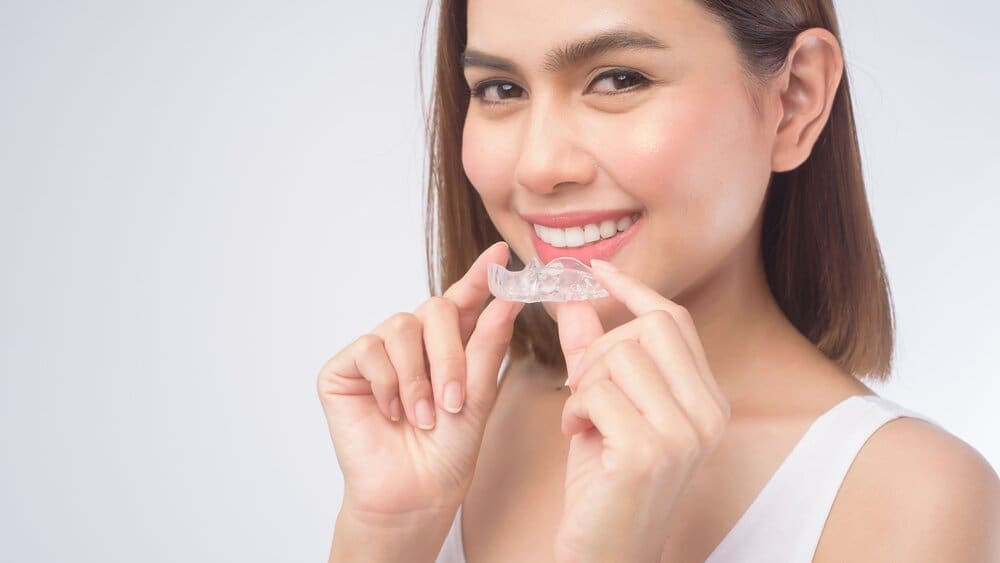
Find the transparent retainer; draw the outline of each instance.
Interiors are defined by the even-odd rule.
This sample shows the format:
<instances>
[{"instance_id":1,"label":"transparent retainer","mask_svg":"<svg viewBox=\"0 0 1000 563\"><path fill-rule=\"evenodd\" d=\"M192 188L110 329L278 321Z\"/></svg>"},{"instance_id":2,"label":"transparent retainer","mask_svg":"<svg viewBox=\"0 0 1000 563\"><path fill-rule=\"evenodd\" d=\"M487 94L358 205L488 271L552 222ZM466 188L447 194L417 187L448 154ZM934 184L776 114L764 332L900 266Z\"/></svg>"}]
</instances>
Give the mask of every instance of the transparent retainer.
<instances>
[{"instance_id":1,"label":"transparent retainer","mask_svg":"<svg viewBox=\"0 0 1000 563\"><path fill-rule=\"evenodd\" d=\"M504 300L529 303L545 301L565 302L586 300L610 296L608 292L594 278L589 267L579 260L569 257L559 257L543 266L537 258L532 258L523 271L513 272L498 264L492 262L488 267L488 281L490 290L493 295Z\"/></svg>"}]
</instances>

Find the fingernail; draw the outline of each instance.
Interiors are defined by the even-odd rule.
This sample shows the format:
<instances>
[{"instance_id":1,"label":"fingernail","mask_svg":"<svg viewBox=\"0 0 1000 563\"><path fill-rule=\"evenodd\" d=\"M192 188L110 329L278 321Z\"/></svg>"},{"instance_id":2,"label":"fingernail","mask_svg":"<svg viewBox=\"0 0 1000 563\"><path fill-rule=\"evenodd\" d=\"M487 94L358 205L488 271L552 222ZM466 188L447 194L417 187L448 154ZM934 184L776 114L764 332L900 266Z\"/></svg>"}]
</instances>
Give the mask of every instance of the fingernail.
<instances>
[{"instance_id":1,"label":"fingernail","mask_svg":"<svg viewBox=\"0 0 1000 563\"><path fill-rule=\"evenodd\" d=\"M419 428L427 430L432 429L434 425L434 415L433 408L429 400L425 399L421 399L416 406L416 412L417 424Z\"/></svg>"},{"instance_id":2,"label":"fingernail","mask_svg":"<svg viewBox=\"0 0 1000 563\"><path fill-rule=\"evenodd\" d=\"M445 409L452 413L457 413L461 410L463 401L462 386L458 381L452 381L445 386L444 397Z\"/></svg>"},{"instance_id":3,"label":"fingernail","mask_svg":"<svg viewBox=\"0 0 1000 563\"><path fill-rule=\"evenodd\" d=\"M401 419L402 415L401 409L401 405L398 397L393 398L389 405L390 416L393 422L397 422Z\"/></svg>"},{"instance_id":4,"label":"fingernail","mask_svg":"<svg viewBox=\"0 0 1000 563\"><path fill-rule=\"evenodd\" d=\"M600 271L617 272L618 270L617 268L608 262L598 259L591 259L590 263L592 268Z\"/></svg>"}]
</instances>

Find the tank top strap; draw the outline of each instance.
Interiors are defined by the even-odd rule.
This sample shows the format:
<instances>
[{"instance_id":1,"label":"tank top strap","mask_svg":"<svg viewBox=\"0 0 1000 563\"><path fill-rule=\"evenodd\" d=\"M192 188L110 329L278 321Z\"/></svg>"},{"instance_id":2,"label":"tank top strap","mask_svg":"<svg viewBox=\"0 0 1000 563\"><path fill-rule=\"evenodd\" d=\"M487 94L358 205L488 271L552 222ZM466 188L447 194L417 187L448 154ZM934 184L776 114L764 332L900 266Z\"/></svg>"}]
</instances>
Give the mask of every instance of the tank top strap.
<instances>
[{"instance_id":1,"label":"tank top strap","mask_svg":"<svg viewBox=\"0 0 1000 563\"><path fill-rule=\"evenodd\" d=\"M510 348L509 345L502 360L500 366L497 376L498 383L502 380L508 364L510 360Z\"/></svg>"},{"instance_id":2,"label":"tank top strap","mask_svg":"<svg viewBox=\"0 0 1000 563\"><path fill-rule=\"evenodd\" d=\"M816 419L733 528L708 558L705 563L740 562L810 562L813 557L831 508L842 483L855 458L868 439L884 424L898 417L909 416L938 424L922 414L905 408L890 400L874 395L855 395L842 401Z\"/></svg>"},{"instance_id":3,"label":"tank top strap","mask_svg":"<svg viewBox=\"0 0 1000 563\"><path fill-rule=\"evenodd\" d=\"M461 520L462 516L462 506L460 505L447 535L441 549L436 558L435 563L466 563L462 534Z\"/></svg>"}]
</instances>

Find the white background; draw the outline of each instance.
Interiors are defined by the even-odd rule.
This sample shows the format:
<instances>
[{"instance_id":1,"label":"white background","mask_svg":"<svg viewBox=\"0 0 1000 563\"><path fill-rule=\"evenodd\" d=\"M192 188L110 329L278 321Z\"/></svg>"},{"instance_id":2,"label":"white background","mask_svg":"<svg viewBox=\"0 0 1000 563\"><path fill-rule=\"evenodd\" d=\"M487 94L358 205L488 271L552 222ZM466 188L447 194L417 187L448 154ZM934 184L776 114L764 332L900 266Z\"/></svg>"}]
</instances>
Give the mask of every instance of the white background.
<instances>
[{"instance_id":1,"label":"white background","mask_svg":"<svg viewBox=\"0 0 1000 563\"><path fill-rule=\"evenodd\" d=\"M24 562L325 561L343 484L315 390L316 371L332 354L394 312L414 309L426 296L422 225L423 145L416 58L424 2L218 1L74 2L0 0L0 507L0 560ZM1000 464L999 426L997 254L1000 195L997 8L986 2L839 1L848 75L852 81L870 199L894 294L899 328L895 382L876 390L908 407L923 412Z\"/></svg>"}]
</instances>

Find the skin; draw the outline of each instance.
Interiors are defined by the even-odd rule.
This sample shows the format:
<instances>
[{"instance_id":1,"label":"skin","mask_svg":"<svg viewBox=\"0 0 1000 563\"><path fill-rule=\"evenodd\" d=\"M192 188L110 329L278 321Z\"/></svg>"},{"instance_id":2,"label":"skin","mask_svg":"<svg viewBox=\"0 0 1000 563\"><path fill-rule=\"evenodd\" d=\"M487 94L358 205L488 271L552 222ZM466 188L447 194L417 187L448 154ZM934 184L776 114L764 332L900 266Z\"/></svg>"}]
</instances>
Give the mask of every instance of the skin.
<instances>
[{"instance_id":1,"label":"skin","mask_svg":"<svg viewBox=\"0 0 1000 563\"><path fill-rule=\"evenodd\" d=\"M806 159L829 113L835 83L843 66L838 51L823 46L837 40L818 30L801 41L801 60L812 63L792 85L787 74L772 83L763 117L755 116L734 49L724 30L692 2L614 2L550 2L538 18L521 18L530 2L473 1L469 3L469 47L515 60L525 72L524 77L473 67L465 72L471 86L490 77L509 80L527 92L497 108L471 103L463 133L463 165L498 230L522 259L533 257L532 228L517 212L555 213L580 209L631 208L643 210L646 222L642 232L612 258L612 263L663 295L686 307L693 314L719 383L732 395L740 395L759 378L743 369L746 358L733 349L783 351L805 346L777 307L767 285L758 248L762 204L771 170L792 169ZM622 25L647 32L672 46L669 51L621 51L601 57L558 76L539 71L543 55L551 48L593 32ZM634 69L658 82L626 93L601 94L617 88L609 78L591 86L594 76L617 66ZM632 318L622 304L606 298L595 302L603 326L609 330ZM545 303L545 310L555 319L554 305ZM488 94L496 100L498 87Z\"/></svg>"},{"instance_id":2,"label":"skin","mask_svg":"<svg viewBox=\"0 0 1000 563\"><path fill-rule=\"evenodd\" d=\"M733 525L815 418L848 397L873 392L821 353L788 322L768 288L759 249L763 202L770 173L794 169L807 159L828 118L844 66L840 44L822 28L805 31L794 41L784 70L760 91L761 109L756 112L735 46L722 26L694 1L470 0L468 8L468 48L513 60L518 73L469 66L464 72L470 87L491 79L516 86L505 94L496 86L483 91L494 107L473 98L463 128L463 166L499 232L524 262L534 256L531 227L517 213L549 213L606 208L641 209L645 226L610 261L626 276L685 311L708 366L706 388L717 389L728 416L720 438L702 453L690 475L672 478L681 486L659 528L663 561L703 561ZM898 418L879 429L862 450L842 486L816 552L816 561L949 560L998 561L1000 490L995 472L973 448L941 429L914 418ZM469 561L552 560L552 538L565 535L567 462L572 437L563 433L571 390L559 386L568 374L525 361L510 364L488 423L473 483L464 503L464 539ZM668 50L614 50L555 74L542 69L546 54L554 48L604 30L621 27L641 31L671 46ZM614 295L588 304L602 334L640 319L639 315ZM652 82L634 89L597 76L615 67L640 72ZM558 322L564 313L557 304L545 303L545 311ZM892 517L907 513L916 525L895 526ZM633 358L654 356L636 347Z\"/></svg>"}]
</instances>

